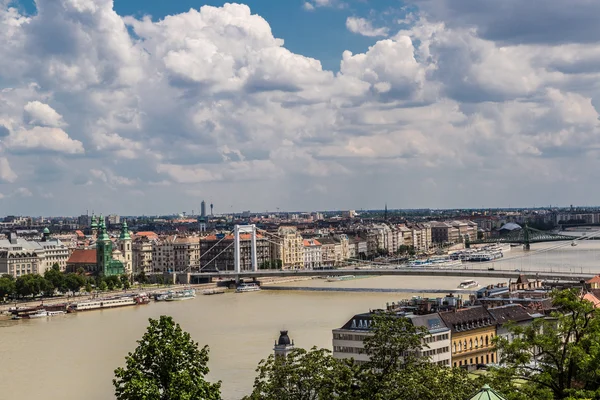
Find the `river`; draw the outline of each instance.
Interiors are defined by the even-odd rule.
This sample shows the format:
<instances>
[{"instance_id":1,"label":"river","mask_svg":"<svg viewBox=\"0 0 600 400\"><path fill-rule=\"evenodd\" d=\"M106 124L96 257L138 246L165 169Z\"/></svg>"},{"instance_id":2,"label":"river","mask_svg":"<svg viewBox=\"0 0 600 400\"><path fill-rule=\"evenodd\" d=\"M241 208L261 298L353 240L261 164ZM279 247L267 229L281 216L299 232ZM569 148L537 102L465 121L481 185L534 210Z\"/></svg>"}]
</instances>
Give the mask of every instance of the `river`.
<instances>
[{"instance_id":1,"label":"river","mask_svg":"<svg viewBox=\"0 0 600 400\"><path fill-rule=\"evenodd\" d=\"M0 400L47 398L105 400L113 398L112 378L114 369L123 364L125 355L134 348L146 329L148 318L157 318L161 315L170 315L201 345L210 345L209 380L223 380L222 393L225 400L239 399L250 392L258 362L270 354L280 329L286 329L297 346L308 348L315 346L331 349L332 329L339 327L353 315L374 308L384 308L386 303L413 296L418 293L372 293L269 291L197 297L193 300L172 303L162 302L141 306L110 310L94 311L36 320L0 321L0 351L3 367L0 376ZM600 272L600 241L580 243L577 247L568 246L544 252L538 250L552 248L558 244L535 245L529 256L517 247L506 253L505 260L493 263L494 269L547 269ZM409 277L381 277L327 283L321 279L277 285L302 286L322 286L371 288L455 289L463 278ZM481 284L497 283L495 279L477 278Z\"/></svg>"}]
</instances>

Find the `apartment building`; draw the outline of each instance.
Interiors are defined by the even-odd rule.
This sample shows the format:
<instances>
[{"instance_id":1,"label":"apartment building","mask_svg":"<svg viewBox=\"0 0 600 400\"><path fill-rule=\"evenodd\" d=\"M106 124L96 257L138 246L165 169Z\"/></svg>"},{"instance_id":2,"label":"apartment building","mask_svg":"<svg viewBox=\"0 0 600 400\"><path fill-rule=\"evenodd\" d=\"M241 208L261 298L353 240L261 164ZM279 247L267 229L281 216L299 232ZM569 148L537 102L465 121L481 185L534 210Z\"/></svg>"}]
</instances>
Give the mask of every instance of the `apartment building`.
<instances>
[{"instance_id":1,"label":"apartment building","mask_svg":"<svg viewBox=\"0 0 600 400\"><path fill-rule=\"evenodd\" d=\"M192 236L190 237L176 237L173 242L174 267L176 272L199 272L200 268L200 244L198 236Z\"/></svg>"},{"instance_id":2,"label":"apartment building","mask_svg":"<svg viewBox=\"0 0 600 400\"><path fill-rule=\"evenodd\" d=\"M233 243L234 239L233 235L217 234L219 235L210 235L200 238L200 269L203 271L234 271L234 248ZM244 233L240 235L240 266L242 270L252 270L251 238L251 234ZM262 235L256 234L256 244L257 262L259 267L266 262L274 261L276 259L272 255L272 247L270 242L265 239Z\"/></svg>"},{"instance_id":3,"label":"apartment building","mask_svg":"<svg viewBox=\"0 0 600 400\"><path fill-rule=\"evenodd\" d=\"M322 265L322 256L321 249L322 245L318 240L314 239L303 239L304 251L304 268L309 269L320 268Z\"/></svg>"},{"instance_id":4,"label":"apartment building","mask_svg":"<svg viewBox=\"0 0 600 400\"><path fill-rule=\"evenodd\" d=\"M58 264L61 270L65 272L67 261L70 255L69 249L60 240L50 238L49 230L46 228L40 241L31 241L20 238L13 232L10 233L7 239L0 239L0 274L9 274L16 278L22 275L32 273L43 274L47 269L51 268L54 264Z\"/></svg>"},{"instance_id":5,"label":"apartment building","mask_svg":"<svg viewBox=\"0 0 600 400\"><path fill-rule=\"evenodd\" d=\"M474 306L440 313L440 317L451 331L451 339L452 365L455 367L470 367L474 368L479 364L486 364L498 362L492 341L496 334L496 321L490 313L482 306Z\"/></svg>"},{"instance_id":6,"label":"apartment building","mask_svg":"<svg viewBox=\"0 0 600 400\"><path fill-rule=\"evenodd\" d=\"M509 343L513 341L514 337L509 331L507 327L509 323L518 326L525 326L530 324L536 316L542 317L542 315L530 313L526 308L519 304L509 304L500 307L488 308L488 312L493 316L497 324L496 331L497 336L507 339ZM502 355L499 351L497 355L498 361L502 359Z\"/></svg>"},{"instance_id":7,"label":"apartment building","mask_svg":"<svg viewBox=\"0 0 600 400\"><path fill-rule=\"evenodd\" d=\"M355 362L362 363L369 361L369 355L364 353L364 342L365 338L371 335L373 312L354 315L342 328L332 330L333 338L333 357L340 359L348 359L353 358ZM450 331L438 313L434 313L425 315L418 315L397 313L398 318L404 317L409 319L413 325L425 328L428 333L423 339L423 348L420 350L419 355L429 357L430 361L445 366L450 366L451 359L450 340Z\"/></svg>"},{"instance_id":8,"label":"apartment building","mask_svg":"<svg viewBox=\"0 0 600 400\"><path fill-rule=\"evenodd\" d=\"M296 227L288 226L280 226L277 232L278 240L279 244L275 246L275 259L280 259L282 262L283 269L294 269L303 268L304 264L304 248L303 239Z\"/></svg>"},{"instance_id":9,"label":"apartment building","mask_svg":"<svg viewBox=\"0 0 600 400\"><path fill-rule=\"evenodd\" d=\"M142 272L147 273L158 272L160 271L154 271L153 266L153 249L156 239L151 239L146 236L142 236L140 237L136 237L132 244L133 272L136 275Z\"/></svg>"}]
</instances>

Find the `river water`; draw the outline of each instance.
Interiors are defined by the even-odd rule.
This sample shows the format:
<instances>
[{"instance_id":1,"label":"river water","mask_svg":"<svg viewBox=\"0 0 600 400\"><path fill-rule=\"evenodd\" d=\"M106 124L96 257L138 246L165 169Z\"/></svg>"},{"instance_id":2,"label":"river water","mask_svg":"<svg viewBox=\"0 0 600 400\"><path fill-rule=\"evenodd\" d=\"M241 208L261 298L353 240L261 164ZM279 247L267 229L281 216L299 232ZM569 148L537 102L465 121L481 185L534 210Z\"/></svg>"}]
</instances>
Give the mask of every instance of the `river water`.
<instances>
[{"instance_id":1,"label":"river water","mask_svg":"<svg viewBox=\"0 0 600 400\"><path fill-rule=\"evenodd\" d=\"M94 311L36 320L0 321L0 353L2 364L0 376L0 400L58 398L64 400L105 400L113 398L112 378L114 369L123 364L125 355L134 348L146 329L148 318L157 318L161 315L170 315L201 345L210 345L209 380L223 380L222 392L225 400L238 399L250 392L258 362L272 353L273 343L281 329L286 329L297 346L307 348L317 346L331 349L332 329L340 327L354 314L367 311L371 308L384 308L386 303L413 296L418 293L371 293L272 291L265 290L260 292L211 296L199 296L195 299L181 302L162 302L141 306L110 310ZM557 244L535 245L529 255L517 248L507 252L504 259L493 263L495 269L520 269L524 271L535 269L546 269L600 272L600 241L580 243L577 247L565 246L552 250ZM409 277L389 277L383 276L342 282L326 282L320 279L282 284L292 286L320 286L369 288L397 288L428 289L455 289L463 278ZM495 279L476 278L482 284L497 283Z\"/></svg>"}]
</instances>

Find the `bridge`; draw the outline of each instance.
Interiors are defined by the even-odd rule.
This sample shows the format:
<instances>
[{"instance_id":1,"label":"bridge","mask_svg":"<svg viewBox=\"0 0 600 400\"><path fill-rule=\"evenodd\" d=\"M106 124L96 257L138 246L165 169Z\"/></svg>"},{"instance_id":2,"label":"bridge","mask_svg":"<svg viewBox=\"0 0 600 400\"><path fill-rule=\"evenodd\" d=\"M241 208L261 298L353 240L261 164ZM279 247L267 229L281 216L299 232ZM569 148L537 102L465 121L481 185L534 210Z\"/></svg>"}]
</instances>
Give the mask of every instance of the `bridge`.
<instances>
[{"instance_id":1,"label":"bridge","mask_svg":"<svg viewBox=\"0 0 600 400\"><path fill-rule=\"evenodd\" d=\"M531 228L526 224L522 229L514 230L507 234L502 236L474 241L468 241L468 236L464 246L468 248L471 244L486 244L501 243L522 244L525 250L530 250L530 244L534 243L562 241L573 241L577 239L579 240L584 239L567 235L555 234Z\"/></svg>"},{"instance_id":2,"label":"bridge","mask_svg":"<svg viewBox=\"0 0 600 400\"><path fill-rule=\"evenodd\" d=\"M511 278L516 279L521 275L542 280L554 280L574 282L586 281L593 277L592 273L566 272L532 271L521 272L516 271L479 269L417 268L373 268L371 269L345 269L323 270L300 269L296 270L262 270L254 271L250 270L210 272L189 273L189 282L194 283L201 279L212 278L230 279L238 281L244 278L286 277L331 276L353 275L358 276L434 276L463 277L468 278L481 277L505 279Z\"/></svg>"}]
</instances>

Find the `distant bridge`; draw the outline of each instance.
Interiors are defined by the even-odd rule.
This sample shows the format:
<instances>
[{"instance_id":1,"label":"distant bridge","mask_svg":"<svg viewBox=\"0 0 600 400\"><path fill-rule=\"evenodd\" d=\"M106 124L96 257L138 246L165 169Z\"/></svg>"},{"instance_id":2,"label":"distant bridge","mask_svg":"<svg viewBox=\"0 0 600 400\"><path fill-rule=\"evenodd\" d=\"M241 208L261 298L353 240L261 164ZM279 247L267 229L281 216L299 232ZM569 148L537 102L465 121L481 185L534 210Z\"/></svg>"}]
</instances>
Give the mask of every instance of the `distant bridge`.
<instances>
[{"instance_id":1,"label":"distant bridge","mask_svg":"<svg viewBox=\"0 0 600 400\"><path fill-rule=\"evenodd\" d=\"M560 241L571 241L581 239L576 237L567 235L555 234L531 228L526 225L521 229L515 230L507 234L502 236L469 242L470 241L465 242L465 246L468 247L473 244L511 243L514 244L523 244L525 250L529 250L531 243L551 242Z\"/></svg>"},{"instance_id":2,"label":"distant bridge","mask_svg":"<svg viewBox=\"0 0 600 400\"><path fill-rule=\"evenodd\" d=\"M317 270L304 269L294 270L260 270L256 271L244 270L238 272L232 271L189 273L190 282L194 283L203 278L217 278L237 280L244 278L289 277L316 276L341 276L345 275L366 276L446 276L472 278L477 277L500 278L517 278L521 275L542 280L555 280L577 282L589 279L596 275L589 273L536 271L532 270L522 272L518 271L511 271L480 269L459 269L413 268L376 268L372 269L351 269Z\"/></svg>"}]
</instances>

